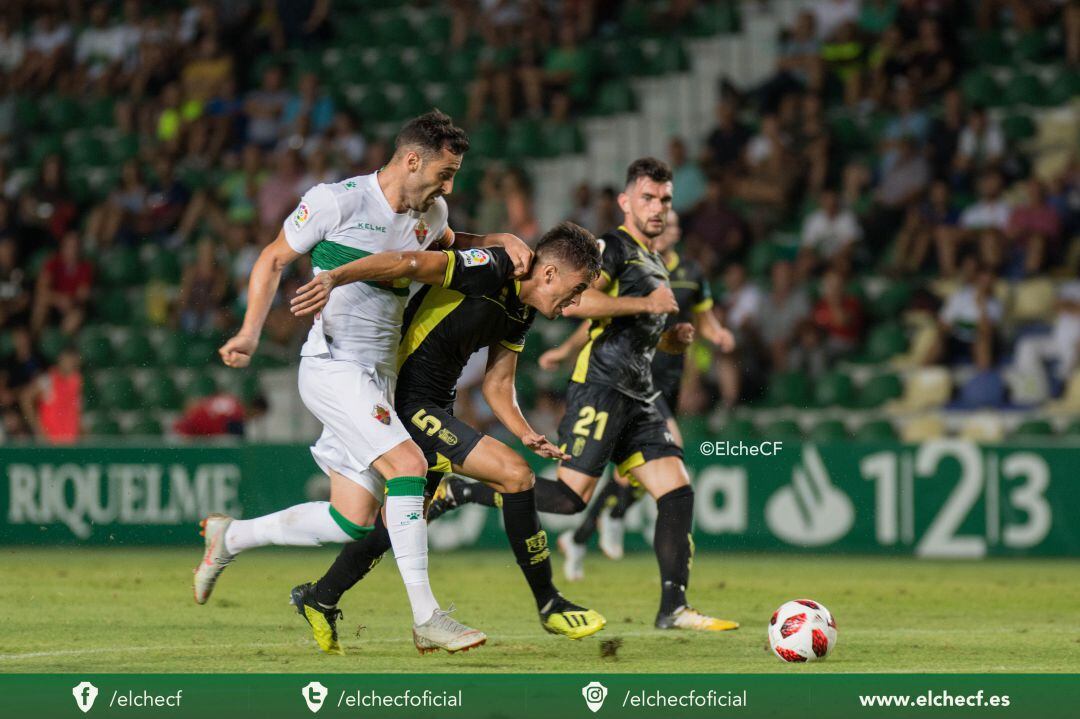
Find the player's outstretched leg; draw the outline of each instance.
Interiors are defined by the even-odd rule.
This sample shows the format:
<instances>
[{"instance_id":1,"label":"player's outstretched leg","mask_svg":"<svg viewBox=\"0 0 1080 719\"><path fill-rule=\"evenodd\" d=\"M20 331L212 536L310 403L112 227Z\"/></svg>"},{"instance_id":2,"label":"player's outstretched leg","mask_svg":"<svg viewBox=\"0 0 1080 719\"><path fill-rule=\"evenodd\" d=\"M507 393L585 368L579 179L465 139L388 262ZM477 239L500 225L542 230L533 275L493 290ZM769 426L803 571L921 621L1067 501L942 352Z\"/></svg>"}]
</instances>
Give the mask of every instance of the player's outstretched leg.
<instances>
[{"instance_id":1,"label":"player's outstretched leg","mask_svg":"<svg viewBox=\"0 0 1080 719\"><path fill-rule=\"evenodd\" d=\"M220 575L241 551L268 545L299 546L320 546L325 543L346 543L364 536L369 529L354 524L341 515L327 502L308 502L271 514L248 520L238 520L219 514L210 515L200 523L205 540L205 548L203 559L194 571L194 595L196 603L203 604L207 602Z\"/></svg>"},{"instance_id":2,"label":"player's outstretched leg","mask_svg":"<svg viewBox=\"0 0 1080 719\"><path fill-rule=\"evenodd\" d=\"M491 507L502 507L502 495L490 486L455 474L449 475L440 485L429 508L428 519L432 521L445 513L465 504L471 503ZM541 512L557 514L575 514L585 509L587 505L576 492L562 481L536 478L535 485L537 510Z\"/></svg>"},{"instance_id":3,"label":"player's outstretched leg","mask_svg":"<svg viewBox=\"0 0 1080 719\"><path fill-rule=\"evenodd\" d=\"M736 629L739 625L735 622L709 617L688 605L686 595L693 553L693 543L691 534L694 494L690 485L683 485L669 491L657 499L658 512L654 537L654 550L658 560L662 585L661 603L654 625L660 629L683 629L717 631Z\"/></svg>"},{"instance_id":4,"label":"player's outstretched leg","mask_svg":"<svg viewBox=\"0 0 1080 719\"><path fill-rule=\"evenodd\" d=\"M308 624L318 645L322 651L328 654L345 655L344 649L339 642L337 628L337 620L342 618L342 612L334 606L328 607L319 604L316 598L315 583L306 583L293 588L290 597L290 601L295 607L297 612Z\"/></svg>"}]
</instances>

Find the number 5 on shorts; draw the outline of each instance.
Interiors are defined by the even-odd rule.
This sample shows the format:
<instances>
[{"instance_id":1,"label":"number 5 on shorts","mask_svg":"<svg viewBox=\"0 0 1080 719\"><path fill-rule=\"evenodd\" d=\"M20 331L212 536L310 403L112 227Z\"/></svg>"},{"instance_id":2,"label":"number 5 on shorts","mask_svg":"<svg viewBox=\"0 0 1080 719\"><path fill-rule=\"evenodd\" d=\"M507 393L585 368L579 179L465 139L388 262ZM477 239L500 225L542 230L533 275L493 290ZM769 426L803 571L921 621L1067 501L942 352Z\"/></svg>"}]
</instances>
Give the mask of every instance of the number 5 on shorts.
<instances>
[{"instance_id":1,"label":"number 5 on shorts","mask_svg":"<svg viewBox=\"0 0 1080 719\"><path fill-rule=\"evenodd\" d=\"M442 427L442 422L436 417L429 415L425 409L419 409L411 418L412 423L429 436L434 436Z\"/></svg>"}]
</instances>

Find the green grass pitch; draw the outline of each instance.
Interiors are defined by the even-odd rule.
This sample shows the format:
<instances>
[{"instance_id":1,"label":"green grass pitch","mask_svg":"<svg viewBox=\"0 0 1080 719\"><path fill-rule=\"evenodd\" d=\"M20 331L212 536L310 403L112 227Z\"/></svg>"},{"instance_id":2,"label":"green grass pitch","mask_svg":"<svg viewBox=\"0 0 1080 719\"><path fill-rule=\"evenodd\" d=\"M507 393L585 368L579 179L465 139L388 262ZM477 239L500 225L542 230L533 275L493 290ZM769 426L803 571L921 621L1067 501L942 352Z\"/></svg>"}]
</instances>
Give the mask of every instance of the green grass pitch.
<instances>
[{"instance_id":1,"label":"green grass pitch","mask_svg":"<svg viewBox=\"0 0 1080 719\"><path fill-rule=\"evenodd\" d=\"M658 594L657 568L651 553L634 553L618 564L591 553L583 583L560 583L561 559L556 559L556 579L567 597L600 610L610 621L606 630L578 643L543 633L529 594L508 551L435 553L430 564L434 589L444 605L455 601L459 618L489 633L488 646L463 654L418 656L411 642L410 615L397 570L389 558L343 600L341 630L347 657L319 655L304 623L286 602L291 586L318 576L333 558L335 550L260 550L244 555L225 572L209 605L197 607L191 597L191 569L199 557L199 549L2 547L0 551L0 672L561 672L1076 672L1080 661L1080 562L1043 560L994 560L968 563L886 558L700 553L696 558L689 597L700 609L742 622L739 631L714 634L652 630ZM838 619L838 647L827 661L796 666L783 664L767 652L766 621L782 601L809 596L826 604ZM618 637L623 641L614 659L601 657L601 641Z\"/></svg>"}]
</instances>

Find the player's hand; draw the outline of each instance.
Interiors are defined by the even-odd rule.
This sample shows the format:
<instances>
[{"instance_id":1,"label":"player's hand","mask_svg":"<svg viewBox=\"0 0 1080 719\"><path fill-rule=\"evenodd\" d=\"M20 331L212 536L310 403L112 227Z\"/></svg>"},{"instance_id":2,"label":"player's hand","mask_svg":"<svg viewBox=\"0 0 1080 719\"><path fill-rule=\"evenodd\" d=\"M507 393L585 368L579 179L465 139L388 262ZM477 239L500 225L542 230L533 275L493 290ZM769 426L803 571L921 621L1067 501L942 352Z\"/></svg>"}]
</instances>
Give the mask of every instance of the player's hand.
<instances>
[{"instance_id":1,"label":"player's hand","mask_svg":"<svg viewBox=\"0 0 1080 719\"><path fill-rule=\"evenodd\" d=\"M682 354L687 350L693 341L695 332L692 324L683 322L675 325L663 333L661 343L663 345L662 350L671 354Z\"/></svg>"},{"instance_id":2,"label":"player's hand","mask_svg":"<svg viewBox=\"0 0 1080 719\"><path fill-rule=\"evenodd\" d=\"M332 272L321 272L310 281L298 289L295 296L290 303L290 309L295 316L304 316L317 313L324 307L335 284Z\"/></svg>"},{"instance_id":3,"label":"player's hand","mask_svg":"<svg viewBox=\"0 0 1080 719\"><path fill-rule=\"evenodd\" d=\"M546 458L566 461L571 459L571 456L562 451L552 443L543 435L533 431L529 431L522 435L521 440L525 446L540 456Z\"/></svg>"},{"instance_id":4,"label":"player's hand","mask_svg":"<svg viewBox=\"0 0 1080 719\"><path fill-rule=\"evenodd\" d=\"M243 368L248 366L258 346L259 338L248 335L237 334L226 342L218 351L225 365L232 368Z\"/></svg>"},{"instance_id":5,"label":"player's hand","mask_svg":"<svg viewBox=\"0 0 1080 719\"><path fill-rule=\"evenodd\" d=\"M539 358L538 363L542 370L553 371L557 369L562 362L566 360L566 353L560 348L556 348L545 351Z\"/></svg>"},{"instance_id":6,"label":"player's hand","mask_svg":"<svg viewBox=\"0 0 1080 719\"><path fill-rule=\"evenodd\" d=\"M502 245L508 255L514 266L514 277L520 277L526 274L529 270L533 261L534 253L525 242L515 235L506 233L502 234Z\"/></svg>"},{"instance_id":7,"label":"player's hand","mask_svg":"<svg viewBox=\"0 0 1080 719\"><path fill-rule=\"evenodd\" d=\"M729 330L725 328L721 328L718 332L716 340L717 347L724 353L730 353L736 348L736 341L733 333Z\"/></svg>"},{"instance_id":8,"label":"player's hand","mask_svg":"<svg viewBox=\"0 0 1080 719\"><path fill-rule=\"evenodd\" d=\"M669 314L678 312L678 305L674 295L670 287L663 285L656 289L646 297L646 302L647 312L653 314Z\"/></svg>"}]
</instances>

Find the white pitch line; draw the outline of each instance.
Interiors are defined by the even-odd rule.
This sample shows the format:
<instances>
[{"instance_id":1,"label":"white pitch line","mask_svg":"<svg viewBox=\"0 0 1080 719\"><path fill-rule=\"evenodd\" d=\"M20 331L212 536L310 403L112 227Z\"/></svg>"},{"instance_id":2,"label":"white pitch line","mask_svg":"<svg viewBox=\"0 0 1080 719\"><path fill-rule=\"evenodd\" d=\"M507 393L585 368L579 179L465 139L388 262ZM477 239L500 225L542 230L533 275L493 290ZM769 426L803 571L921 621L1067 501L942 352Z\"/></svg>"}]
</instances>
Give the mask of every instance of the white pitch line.
<instances>
[{"instance_id":1,"label":"white pitch line","mask_svg":"<svg viewBox=\"0 0 1080 719\"><path fill-rule=\"evenodd\" d=\"M165 645L155 646L105 647L11 654L0 654L0 662L40 658L45 658L128 652L181 651L205 651L205 647L197 645ZM215 645L215 649L252 649L289 647L302 648L310 646L308 642L298 640L293 642L235 644L229 645ZM499 641L522 641L535 640L548 641L548 637L535 634L501 635L490 638L495 646ZM666 635L656 631L635 631L633 632L611 632L602 636L619 637L634 637L677 638L673 635ZM357 640L355 646L359 647L372 644L407 644L408 638L395 638L383 637Z\"/></svg>"}]
</instances>

